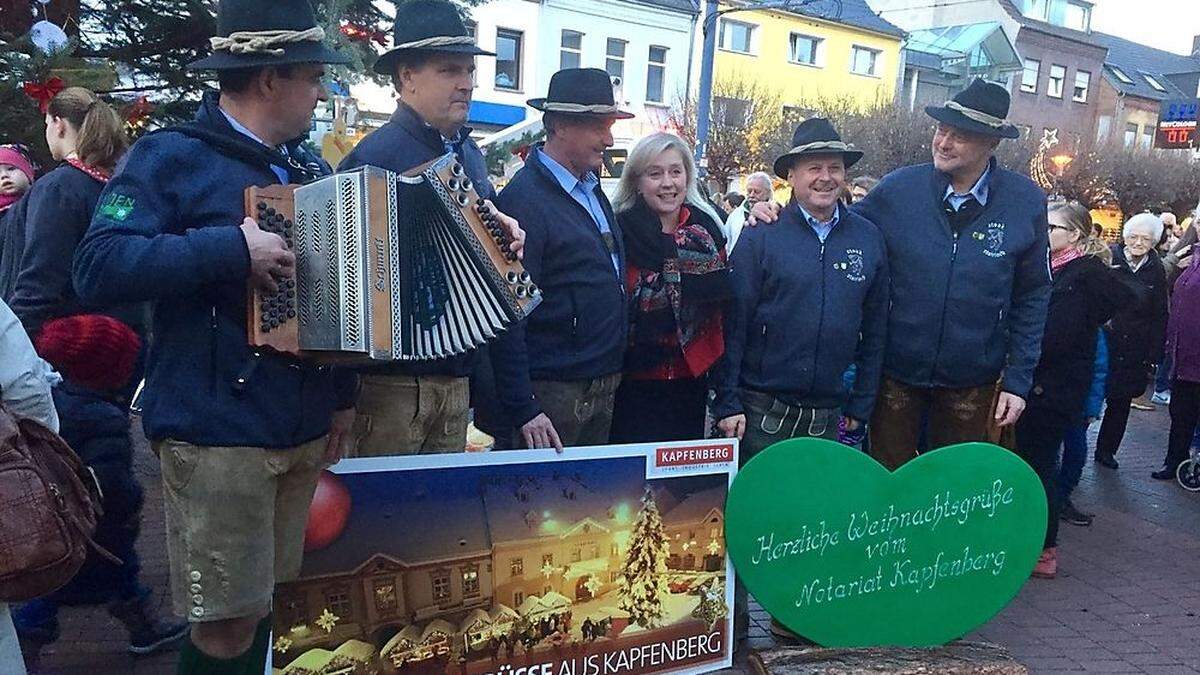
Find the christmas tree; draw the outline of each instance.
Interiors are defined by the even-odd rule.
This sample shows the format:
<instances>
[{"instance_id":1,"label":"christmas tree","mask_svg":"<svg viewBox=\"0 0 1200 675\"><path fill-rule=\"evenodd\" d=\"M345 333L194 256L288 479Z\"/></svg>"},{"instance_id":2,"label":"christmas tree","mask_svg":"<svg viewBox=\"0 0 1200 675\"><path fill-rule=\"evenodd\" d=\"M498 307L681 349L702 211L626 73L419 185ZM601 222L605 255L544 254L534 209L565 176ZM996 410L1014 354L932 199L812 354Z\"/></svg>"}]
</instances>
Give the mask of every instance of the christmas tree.
<instances>
[{"instance_id":1,"label":"christmas tree","mask_svg":"<svg viewBox=\"0 0 1200 675\"><path fill-rule=\"evenodd\" d=\"M630 622L645 628L657 626L664 614L663 599L669 592L665 581L666 563L669 552L663 525L653 494L647 485L642 501L642 505L629 542L622 574L619 581L620 608L630 614Z\"/></svg>"}]
</instances>

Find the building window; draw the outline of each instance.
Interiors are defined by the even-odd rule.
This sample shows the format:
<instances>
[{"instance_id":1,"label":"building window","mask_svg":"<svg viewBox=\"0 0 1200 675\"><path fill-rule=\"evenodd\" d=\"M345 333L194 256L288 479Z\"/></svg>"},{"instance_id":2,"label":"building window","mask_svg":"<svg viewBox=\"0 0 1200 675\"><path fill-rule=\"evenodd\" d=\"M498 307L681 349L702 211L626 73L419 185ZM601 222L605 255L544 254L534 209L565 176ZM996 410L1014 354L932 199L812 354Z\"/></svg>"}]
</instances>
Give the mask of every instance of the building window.
<instances>
[{"instance_id":1,"label":"building window","mask_svg":"<svg viewBox=\"0 0 1200 675\"><path fill-rule=\"evenodd\" d=\"M873 76L877 75L877 62L880 51L856 45L852 47L850 68L851 72L862 75Z\"/></svg>"},{"instance_id":2,"label":"building window","mask_svg":"<svg viewBox=\"0 0 1200 675\"><path fill-rule=\"evenodd\" d=\"M649 48L647 78L646 101L660 103L664 102L665 86L665 73L667 48L665 47L651 45Z\"/></svg>"},{"instance_id":3,"label":"building window","mask_svg":"<svg viewBox=\"0 0 1200 675\"><path fill-rule=\"evenodd\" d=\"M607 40L606 55L606 64L605 68L608 73L614 80L614 84L619 84L619 80L624 80L624 73L625 57L627 42L619 39L610 38Z\"/></svg>"},{"instance_id":4,"label":"building window","mask_svg":"<svg viewBox=\"0 0 1200 675\"><path fill-rule=\"evenodd\" d=\"M809 65L818 65L819 50L822 39L816 37L795 33L790 34L789 53L789 60L794 63Z\"/></svg>"},{"instance_id":5,"label":"building window","mask_svg":"<svg viewBox=\"0 0 1200 675\"><path fill-rule=\"evenodd\" d=\"M450 576L448 570L438 570L431 573L431 581L432 585L433 599L437 601L442 601L447 600L451 597L450 588Z\"/></svg>"},{"instance_id":6,"label":"building window","mask_svg":"<svg viewBox=\"0 0 1200 675\"><path fill-rule=\"evenodd\" d=\"M1106 138L1107 138L1111 130L1112 118L1111 116L1100 116L1098 119L1096 139L1098 142L1102 142Z\"/></svg>"},{"instance_id":7,"label":"building window","mask_svg":"<svg viewBox=\"0 0 1200 675\"><path fill-rule=\"evenodd\" d=\"M571 556L571 562L580 562L582 559L582 546L577 546L573 548Z\"/></svg>"},{"instance_id":8,"label":"building window","mask_svg":"<svg viewBox=\"0 0 1200 675\"><path fill-rule=\"evenodd\" d=\"M560 58L560 69L577 68L581 67L582 55L582 43L583 33L569 30L563 30L561 35Z\"/></svg>"},{"instance_id":9,"label":"building window","mask_svg":"<svg viewBox=\"0 0 1200 675\"><path fill-rule=\"evenodd\" d=\"M474 565L470 565L462 568L461 572L463 593L464 596L475 596L479 594L479 575L478 566Z\"/></svg>"},{"instance_id":10,"label":"building window","mask_svg":"<svg viewBox=\"0 0 1200 675\"><path fill-rule=\"evenodd\" d=\"M1020 88L1021 91L1029 93L1036 93L1038 80L1040 72L1040 60L1026 58L1024 61L1024 68Z\"/></svg>"},{"instance_id":11,"label":"building window","mask_svg":"<svg viewBox=\"0 0 1200 675\"><path fill-rule=\"evenodd\" d=\"M521 577L524 575L523 564L523 558L518 557L510 559L510 576L515 577Z\"/></svg>"},{"instance_id":12,"label":"building window","mask_svg":"<svg viewBox=\"0 0 1200 675\"><path fill-rule=\"evenodd\" d=\"M352 609L349 594L349 589L345 586L328 589L325 594L326 607L334 614L344 620L352 616Z\"/></svg>"},{"instance_id":13,"label":"building window","mask_svg":"<svg viewBox=\"0 0 1200 675\"><path fill-rule=\"evenodd\" d=\"M376 608L380 613L394 613L398 608L398 603L395 588L395 583L393 578L377 580L374 583L374 600Z\"/></svg>"},{"instance_id":14,"label":"building window","mask_svg":"<svg viewBox=\"0 0 1200 675\"><path fill-rule=\"evenodd\" d=\"M281 617L284 625L290 627L308 624L306 596L302 593L292 596L284 597L281 603Z\"/></svg>"},{"instance_id":15,"label":"building window","mask_svg":"<svg viewBox=\"0 0 1200 675\"><path fill-rule=\"evenodd\" d=\"M523 33L507 29L497 29L495 66L496 70L494 85L496 89L517 90L521 89L521 68Z\"/></svg>"},{"instance_id":16,"label":"building window","mask_svg":"<svg viewBox=\"0 0 1200 675\"><path fill-rule=\"evenodd\" d=\"M1091 7L1090 3L1070 1L1068 1L1065 7L1063 21L1065 27L1080 31L1087 32L1090 28L1090 21Z\"/></svg>"},{"instance_id":17,"label":"building window","mask_svg":"<svg viewBox=\"0 0 1200 675\"><path fill-rule=\"evenodd\" d=\"M751 24L730 20L721 19L718 46L724 50L746 54L750 54L752 50L752 43L755 26Z\"/></svg>"},{"instance_id":18,"label":"building window","mask_svg":"<svg viewBox=\"0 0 1200 675\"><path fill-rule=\"evenodd\" d=\"M1086 71L1077 70L1075 76L1075 81L1073 95L1073 101L1086 103L1090 84L1090 72Z\"/></svg>"},{"instance_id":19,"label":"building window","mask_svg":"<svg viewBox=\"0 0 1200 675\"><path fill-rule=\"evenodd\" d=\"M1058 65L1051 65L1049 71L1048 90L1047 92L1050 97L1062 98L1066 70L1064 66Z\"/></svg>"},{"instance_id":20,"label":"building window","mask_svg":"<svg viewBox=\"0 0 1200 675\"><path fill-rule=\"evenodd\" d=\"M1151 75L1144 72L1140 73L1148 84L1154 89L1159 92L1165 93L1167 90L1160 82Z\"/></svg>"},{"instance_id":21,"label":"building window","mask_svg":"<svg viewBox=\"0 0 1200 675\"><path fill-rule=\"evenodd\" d=\"M513 604L512 608L515 609L520 607L524 600L524 593L521 591L515 591L513 595Z\"/></svg>"},{"instance_id":22,"label":"building window","mask_svg":"<svg viewBox=\"0 0 1200 675\"><path fill-rule=\"evenodd\" d=\"M1143 125L1140 148L1146 150L1150 150L1153 146L1155 130L1154 126L1150 124Z\"/></svg>"},{"instance_id":23,"label":"building window","mask_svg":"<svg viewBox=\"0 0 1200 675\"><path fill-rule=\"evenodd\" d=\"M1134 123L1127 123L1125 128L1124 139L1124 148L1130 148L1135 144L1138 132L1138 125Z\"/></svg>"},{"instance_id":24,"label":"building window","mask_svg":"<svg viewBox=\"0 0 1200 675\"><path fill-rule=\"evenodd\" d=\"M718 120L726 127L740 129L748 127L751 108L751 102L747 100L717 96L713 100L713 119Z\"/></svg>"},{"instance_id":25,"label":"building window","mask_svg":"<svg viewBox=\"0 0 1200 675\"><path fill-rule=\"evenodd\" d=\"M1134 81L1122 70L1118 66L1108 65L1106 66L1113 75L1121 82L1125 84L1133 84Z\"/></svg>"}]
</instances>

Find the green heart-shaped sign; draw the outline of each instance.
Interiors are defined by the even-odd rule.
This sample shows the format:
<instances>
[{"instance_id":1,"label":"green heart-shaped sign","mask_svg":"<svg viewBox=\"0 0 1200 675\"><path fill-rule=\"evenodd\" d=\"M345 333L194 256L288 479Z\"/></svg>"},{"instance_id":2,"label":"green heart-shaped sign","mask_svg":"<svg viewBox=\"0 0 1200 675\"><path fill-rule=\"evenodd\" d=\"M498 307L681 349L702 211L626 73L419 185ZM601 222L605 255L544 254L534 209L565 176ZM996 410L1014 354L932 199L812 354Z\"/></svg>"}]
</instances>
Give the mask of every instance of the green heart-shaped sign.
<instances>
[{"instance_id":1,"label":"green heart-shaped sign","mask_svg":"<svg viewBox=\"0 0 1200 675\"><path fill-rule=\"evenodd\" d=\"M892 473L867 455L831 441L805 438L779 442L754 457L738 474L727 497L726 543L739 577L772 617L803 636L829 647L902 646L911 647L941 645L985 623L1009 603L1027 579L1041 552L1047 520L1047 505L1040 479L1021 458L998 446L982 443L960 444L921 455Z\"/></svg>"}]
</instances>

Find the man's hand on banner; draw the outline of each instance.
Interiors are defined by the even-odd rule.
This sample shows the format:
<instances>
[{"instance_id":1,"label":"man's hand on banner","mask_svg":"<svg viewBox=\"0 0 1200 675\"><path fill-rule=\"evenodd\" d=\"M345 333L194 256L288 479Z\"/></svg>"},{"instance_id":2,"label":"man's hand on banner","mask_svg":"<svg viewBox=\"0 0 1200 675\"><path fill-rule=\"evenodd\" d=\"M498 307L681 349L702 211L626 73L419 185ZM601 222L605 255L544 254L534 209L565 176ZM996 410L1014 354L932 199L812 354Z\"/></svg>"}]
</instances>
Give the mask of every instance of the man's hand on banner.
<instances>
[{"instance_id":1,"label":"man's hand on banner","mask_svg":"<svg viewBox=\"0 0 1200 675\"><path fill-rule=\"evenodd\" d=\"M725 418L719 421L718 426L719 430L728 438L732 438L736 437L740 440L743 436L746 429L746 416L743 414L737 414Z\"/></svg>"},{"instance_id":2,"label":"man's hand on banner","mask_svg":"<svg viewBox=\"0 0 1200 675\"><path fill-rule=\"evenodd\" d=\"M541 413L522 426L521 430L526 446L532 448L545 448L554 447L558 453L562 453L564 449L560 438L549 417L545 413Z\"/></svg>"}]
</instances>

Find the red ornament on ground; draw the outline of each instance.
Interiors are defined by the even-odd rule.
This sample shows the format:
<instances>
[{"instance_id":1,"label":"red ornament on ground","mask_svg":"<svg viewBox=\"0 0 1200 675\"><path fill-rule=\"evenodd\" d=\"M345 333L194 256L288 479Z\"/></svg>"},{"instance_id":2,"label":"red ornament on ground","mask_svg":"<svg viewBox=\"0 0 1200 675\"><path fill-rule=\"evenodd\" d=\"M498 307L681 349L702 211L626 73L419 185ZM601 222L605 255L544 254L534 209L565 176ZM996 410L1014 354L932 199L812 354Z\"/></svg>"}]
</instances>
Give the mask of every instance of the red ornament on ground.
<instances>
[{"instance_id":1,"label":"red ornament on ground","mask_svg":"<svg viewBox=\"0 0 1200 675\"><path fill-rule=\"evenodd\" d=\"M345 527L351 508L351 495L339 477L328 471L323 471L319 478L310 508L305 532L304 545L304 552L320 550L328 546L339 537Z\"/></svg>"}]
</instances>

